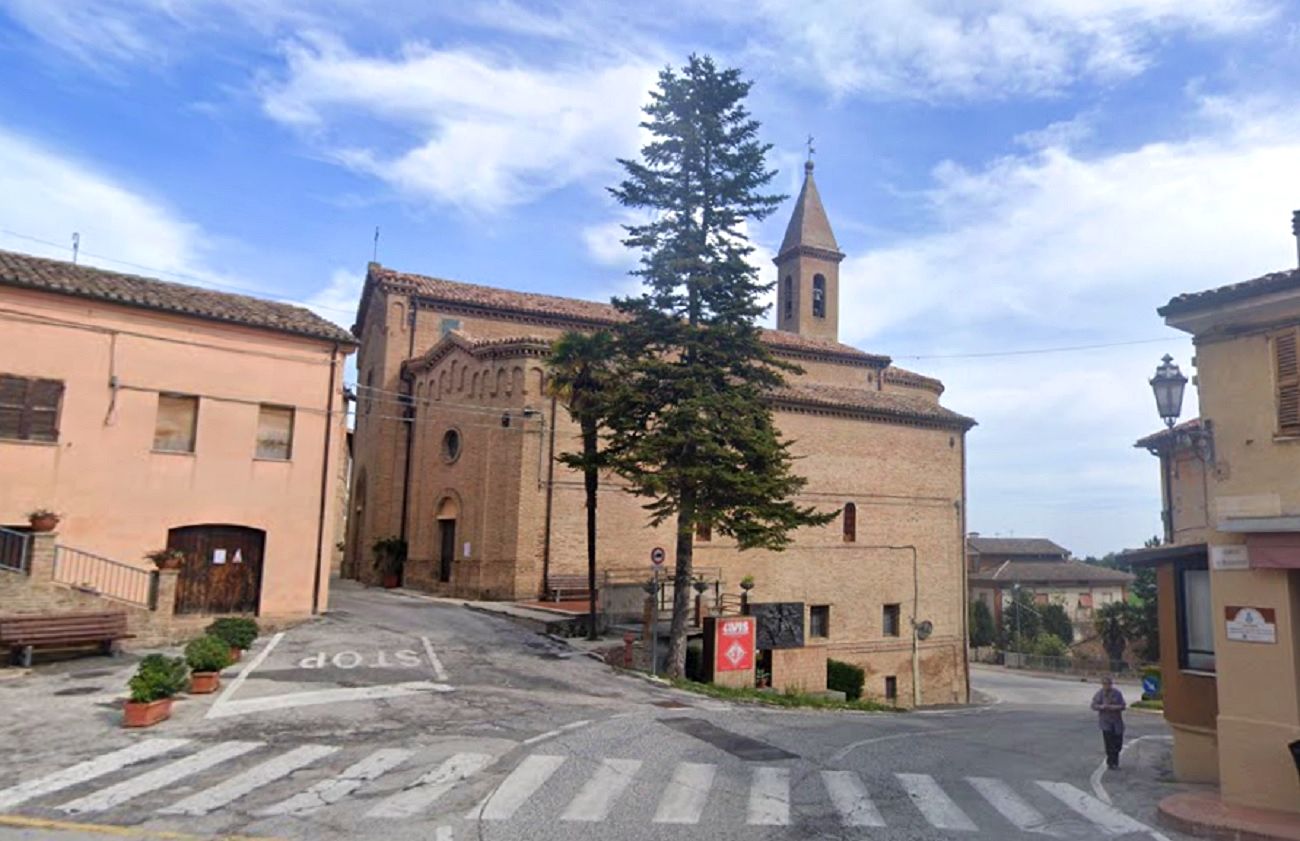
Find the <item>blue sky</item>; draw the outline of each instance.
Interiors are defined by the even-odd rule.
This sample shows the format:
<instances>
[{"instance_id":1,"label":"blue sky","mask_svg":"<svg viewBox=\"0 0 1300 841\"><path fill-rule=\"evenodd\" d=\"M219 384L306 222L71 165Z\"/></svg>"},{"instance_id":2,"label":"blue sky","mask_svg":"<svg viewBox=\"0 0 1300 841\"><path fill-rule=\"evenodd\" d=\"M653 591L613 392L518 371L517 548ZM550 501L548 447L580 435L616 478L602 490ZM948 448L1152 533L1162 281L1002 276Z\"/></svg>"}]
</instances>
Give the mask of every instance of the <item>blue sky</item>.
<instances>
[{"instance_id":1,"label":"blue sky","mask_svg":"<svg viewBox=\"0 0 1300 841\"><path fill-rule=\"evenodd\" d=\"M658 69L698 50L745 70L782 192L796 193L806 134L816 135L818 182L842 248L841 338L946 381L945 403L981 421L970 437L970 527L985 534L1047 535L1082 555L1137 545L1160 528L1156 461L1130 444L1158 425L1146 380L1165 351L1190 370L1191 344L1161 323L1153 309L1178 292L1214 287L1296 264L1288 214L1300 204L1300 114L1293 80L1300 69L1300 9L1279 0L905 0L694 3L437 3L391 0L379 12L361 0L0 0L0 247L62 257L75 230L87 262L310 303L326 316L348 325L378 225L380 262L404 270L522 289L596 298L627 290L630 257L618 244L620 212L604 191L619 178L614 158L636 154L640 107ZM789 207L751 230L766 277ZM1073 352L985 355L1077 345L1114 346Z\"/></svg>"}]
</instances>

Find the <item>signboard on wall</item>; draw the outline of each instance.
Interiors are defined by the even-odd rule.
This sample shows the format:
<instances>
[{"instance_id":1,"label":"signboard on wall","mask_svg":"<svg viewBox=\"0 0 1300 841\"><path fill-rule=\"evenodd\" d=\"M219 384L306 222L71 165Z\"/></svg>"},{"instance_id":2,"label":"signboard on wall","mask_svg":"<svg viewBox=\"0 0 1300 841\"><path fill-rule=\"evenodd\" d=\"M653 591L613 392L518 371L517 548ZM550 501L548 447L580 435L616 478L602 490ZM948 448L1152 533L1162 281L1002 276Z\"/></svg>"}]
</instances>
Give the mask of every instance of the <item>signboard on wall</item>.
<instances>
[{"instance_id":1,"label":"signboard on wall","mask_svg":"<svg viewBox=\"0 0 1300 841\"><path fill-rule=\"evenodd\" d=\"M756 622L753 616L719 617L714 624L715 638L713 648L715 655L714 672L754 670L755 635Z\"/></svg>"},{"instance_id":2,"label":"signboard on wall","mask_svg":"<svg viewBox=\"0 0 1300 841\"><path fill-rule=\"evenodd\" d=\"M1277 641L1275 612L1274 608L1260 608L1245 606L1225 606L1227 640L1234 641L1273 644Z\"/></svg>"},{"instance_id":3,"label":"signboard on wall","mask_svg":"<svg viewBox=\"0 0 1300 841\"><path fill-rule=\"evenodd\" d=\"M1231 570L1248 569L1250 565L1248 547L1244 544L1234 544L1230 545L1209 545L1209 557L1211 570Z\"/></svg>"},{"instance_id":4,"label":"signboard on wall","mask_svg":"<svg viewBox=\"0 0 1300 841\"><path fill-rule=\"evenodd\" d=\"M789 602L787 603L752 603L749 607L750 615L756 619L757 625L756 631L757 647L762 650L800 648L804 646L804 602Z\"/></svg>"}]
</instances>

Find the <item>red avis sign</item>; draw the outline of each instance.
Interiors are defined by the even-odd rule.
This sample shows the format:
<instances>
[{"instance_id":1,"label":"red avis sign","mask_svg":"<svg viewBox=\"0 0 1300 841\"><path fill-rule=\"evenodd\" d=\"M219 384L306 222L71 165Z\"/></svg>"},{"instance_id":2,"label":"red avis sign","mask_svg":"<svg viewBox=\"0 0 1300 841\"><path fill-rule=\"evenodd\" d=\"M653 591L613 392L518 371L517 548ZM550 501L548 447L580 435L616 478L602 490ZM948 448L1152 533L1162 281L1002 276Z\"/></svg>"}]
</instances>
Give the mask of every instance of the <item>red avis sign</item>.
<instances>
[{"instance_id":1,"label":"red avis sign","mask_svg":"<svg viewBox=\"0 0 1300 841\"><path fill-rule=\"evenodd\" d=\"M755 637L756 629L755 618L750 616L719 618L715 625L715 671L731 671L752 670L754 666Z\"/></svg>"}]
</instances>

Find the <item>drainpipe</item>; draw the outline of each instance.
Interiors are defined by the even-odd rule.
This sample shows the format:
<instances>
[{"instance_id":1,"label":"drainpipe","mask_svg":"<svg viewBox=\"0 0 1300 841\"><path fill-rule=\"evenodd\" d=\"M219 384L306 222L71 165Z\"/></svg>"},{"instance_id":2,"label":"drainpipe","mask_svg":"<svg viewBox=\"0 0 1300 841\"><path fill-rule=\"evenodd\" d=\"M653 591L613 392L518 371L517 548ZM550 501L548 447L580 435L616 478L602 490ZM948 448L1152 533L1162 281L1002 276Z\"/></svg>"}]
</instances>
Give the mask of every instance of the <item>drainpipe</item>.
<instances>
[{"instance_id":1,"label":"drainpipe","mask_svg":"<svg viewBox=\"0 0 1300 841\"><path fill-rule=\"evenodd\" d=\"M405 543L408 539L408 510L414 425L414 405L411 382L404 381L403 411L402 415L405 428L405 446L400 515L399 536ZM408 297L408 325L409 335L407 359L413 358L417 320L417 312L416 303L413 298Z\"/></svg>"},{"instance_id":2,"label":"drainpipe","mask_svg":"<svg viewBox=\"0 0 1300 841\"><path fill-rule=\"evenodd\" d=\"M964 432L960 436L961 446L960 455L961 461L962 493L958 514L958 537L961 550L962 590L963 596L962 615L963 619L962 628L963 635L961 645L963 668L965 679L965 703L970 704L970 661L969 654L970 642L969 629L970 593L968 576L969 568L966 534L967 520L966 438Z\"/></svg>"},{"instance_id":3,"label":"drainpipe","mask_svg":"<svg viewBox=\"0 0 1300 841\"><path fill-rule=\"evenodd\" d=\"M324 537L331 457L332 431L334 423L333 412L339 346L336 342L331 351L329 386L326 406L324 444L320 485L320 498L316 547L316 560L313 583L311 611L313 615L319 614L319 601L322 576Z\"/></svg>"},{"instance_id":4,"label":"drainpipe","mask_svg":"<svg viewBox=\"0 0 1300 841\"><path fill-rule=\"evenodd\" d=\"M551 550L552 520L554 477L557 398L553 393L550 408L550 423L549 454L546 485L544 534L542 582L542 595L549 591L549 574ZM539 441L539 450L542 445Z\"/></svg>"}]
</instances>

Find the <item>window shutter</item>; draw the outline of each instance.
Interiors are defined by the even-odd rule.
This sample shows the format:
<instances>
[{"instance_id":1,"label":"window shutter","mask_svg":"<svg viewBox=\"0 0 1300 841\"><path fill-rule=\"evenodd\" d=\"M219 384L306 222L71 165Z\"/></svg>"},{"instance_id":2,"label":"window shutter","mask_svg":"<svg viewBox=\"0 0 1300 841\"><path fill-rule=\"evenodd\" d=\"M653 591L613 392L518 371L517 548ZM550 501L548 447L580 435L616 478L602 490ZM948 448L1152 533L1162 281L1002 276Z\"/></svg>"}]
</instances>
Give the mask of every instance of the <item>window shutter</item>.
<instances>
[{"instance_id":1,"label":"window shutter","mask_svg":"<svg viewBox=\"0 0 1300 841\"><path fill-rule=\"evenodd\" d=\"M29 383L26 402L26 424L25 437L29 440L47 442L57 442L59 412L64 386L61 381L49 380L33 380Z\"/></svg>"},{"instance_id":2,"label":"window shutter","mask_svg":"<svg viewBox=\"0 0 1300 841\"><path fill-rule=\"evenodd\" d=\"M1297 331L1292 331L1278 336L1274 339L1274 348L1276 372L1278 427L1279 434L1290 435L1300 435L1300 356L1298 352Z\"/></svg>"},{"instance_id":3,"label":"window shutter","mask_svg":"<svg viewBox=\"0 0 1300 841\"><path fill-rule=\"evenodd\" d=\"M25 378L9 376L0 376L0 438L17 439L21 438L21 428L26 399L27 382Z\"/></svg>"}]
</instances>

